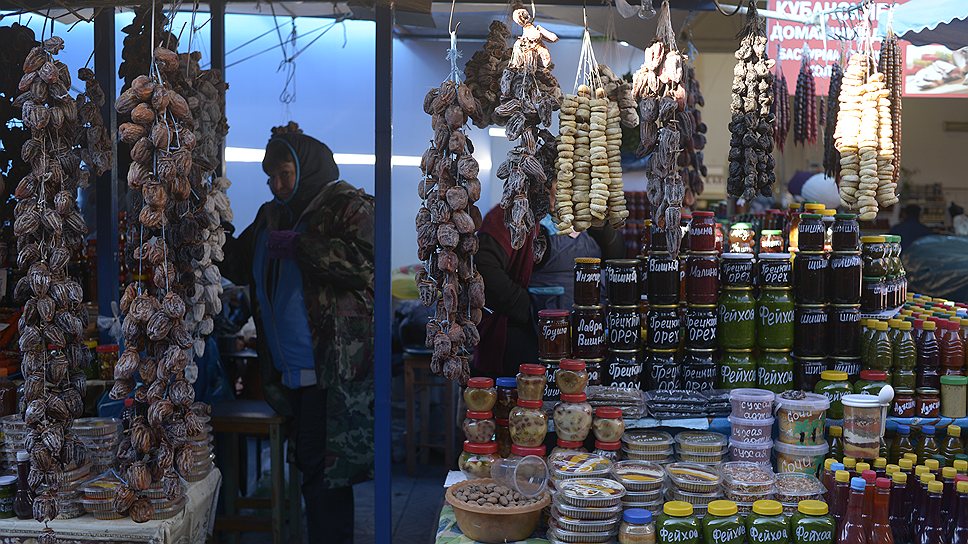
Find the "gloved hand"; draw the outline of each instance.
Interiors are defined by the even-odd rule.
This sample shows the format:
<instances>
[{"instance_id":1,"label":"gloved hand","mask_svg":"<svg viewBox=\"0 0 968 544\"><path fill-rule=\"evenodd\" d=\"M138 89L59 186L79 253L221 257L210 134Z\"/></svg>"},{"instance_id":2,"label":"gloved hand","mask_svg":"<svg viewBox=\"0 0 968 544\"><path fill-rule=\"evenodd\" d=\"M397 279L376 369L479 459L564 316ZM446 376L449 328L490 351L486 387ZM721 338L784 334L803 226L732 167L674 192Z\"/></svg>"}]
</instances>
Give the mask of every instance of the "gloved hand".
<instances>
[{"instance_id":1,"label":"gloved hand","mask_svg":"<svg viewBox=\"0 0 968 544\"><path fill-rule=\"evenodd\" d=\"M299 232L290 230L281 230L279 231L270 231L267 244L268 256L274 259L294 259L295 257L297 242L301 234Z\"/></svg>"}]
</instances>

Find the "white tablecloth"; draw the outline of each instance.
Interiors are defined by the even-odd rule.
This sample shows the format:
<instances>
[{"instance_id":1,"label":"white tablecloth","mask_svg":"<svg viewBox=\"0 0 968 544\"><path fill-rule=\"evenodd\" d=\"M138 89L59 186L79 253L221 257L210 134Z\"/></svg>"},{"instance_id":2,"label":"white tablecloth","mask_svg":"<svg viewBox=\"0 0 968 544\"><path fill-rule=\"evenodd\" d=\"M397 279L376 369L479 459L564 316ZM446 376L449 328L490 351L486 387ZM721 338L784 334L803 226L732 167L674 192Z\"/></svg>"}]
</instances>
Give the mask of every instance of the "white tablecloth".
<instances>
[{"instance_id":1,"label":"white tablecloth","mask_svg":"<svg viewBox=\"0 0 968 544\"><path fill-rule=\"evenodd\" d=\"M129 518L117 520L98 520L89 515L65 520L54 519L49 525L57 534L59 544L84 544L110 542L116 543L179 544L204 544L213 531L216 505L221 482L221 472L216 468L203 480L189 484L186 496L187 502L184 510L170 519L136 523ZM0 519L0 544L33 544L43 525L33 520L12 519Z\"/></svg>"}]
</instances>

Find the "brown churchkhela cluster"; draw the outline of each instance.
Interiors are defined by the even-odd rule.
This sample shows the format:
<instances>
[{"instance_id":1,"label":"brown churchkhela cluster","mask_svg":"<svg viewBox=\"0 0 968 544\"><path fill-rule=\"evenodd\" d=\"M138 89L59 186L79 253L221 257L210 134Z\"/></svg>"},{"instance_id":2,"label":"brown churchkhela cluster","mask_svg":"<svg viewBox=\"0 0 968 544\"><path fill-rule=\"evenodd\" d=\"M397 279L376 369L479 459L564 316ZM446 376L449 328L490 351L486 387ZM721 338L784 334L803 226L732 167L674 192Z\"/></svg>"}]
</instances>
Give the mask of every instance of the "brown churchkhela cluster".
<instances>
[{"instance_id":1,"label":"brown churchkhela cluster","mask_svg":"<svg viewBox=\"0 0 968 544\"><path fill-rule=\"evenodd\" d=\"M880 51L878 70L885 75L885 84L890 93L888 97L890 103L891 121L894 148L893 169L892 183L897 184L900 174L901 140L902 87L903 83L902 74L902 58L897 36L891 29L883 42Z\"/></svg>"},{"instance_id":2,"label":"brown churchkhela cluster","mask_svg":"<svg viewBox=\"0 0 968 544\"><path fill-rule=\"evenodd\" d=\"M469 358L480 338L476 326L481 320L484 303L484 281L474 267L473 258L478 249L478 241L475 233L482 221L481 213L474 203L480 198L479 165L472 155L473 145L463 132L467 120L479 114L480 105L467 85L448 80L428 93L424 100L424 111L431 116L435 137L422 157L421 166L423 176L417 191L423 203L416 217L419 258L426 266L416 277L421 300L426 306L435 306L435 316L427 324L426 346L433 349L431 364L432 372L465 384L470 377Z\"/></svg>"},{"instance_id":3,"label":"brown churchkhela cluster","mask_svg":"<svg viewBox=\"0 0 968 544\"><path fill-rule=\"evenodd\" d=\"M46 523L57 516L56 494L63 481L65 470L83 463L84 447L70 432L72 421L82 414L86 381L82 370L91 357L80 341L89 316L82 306L83 292L80 283L69 277L67 267L72 251L79 249L88 230L76 204L78 186L85 186L90 175L102 173L111 162L110 147L103 148L103 124L98 107L103 103L103 94L85 69L79 74L86 82L86 91L76 99L70 96L71 78L68 66L53 57L65 47L62 38L52 37L30 50L23 64L23 74L14 106L22 109L21 119L31 133L20 152L31 171L17 185L14 230L18 243L17 266L25 275L15 286L14 297L24 305L19 325L24 381L24 419L30 430L24 442L32 463L28 481L34 492L33 514L36 520ZM57 541L51 530L46 528L39 540L44 543ZM85 170L81 165L81 152L92 159Z\"/></svg>"},{"instance_id":4,"label":"brown churchkhela cluster","mask_svg":"<svg viewBox=\"0 0 968 544\"><path fill-rule=\"evenodd\" d=\"M686 91L686 103L684 111L678 113L683 152L679 156L678 160L681 170L680 174L686 185L685 203L690 206L694 204L696 196L700 195L704 189L704 183L703 179L707 174L707 169L704 164L703 155L706 139L707 126L702 121L700 107L704 106L704 98L691 60L687 57L684 66L684 84Z\"/></svg>"},{"instance_id":5,"label":"brown churchkhela cluster","mask_svg":"<svg viewBox=\"0 0 968 544\"><path fill-rule=\"evenodd\" d=\"M824 157L823 161L825 173L828 177L835 178L839 175L840 167L840 156L834 143L834 132L836 128L839 109L839 98L844 74L840 64L836 62L832 65L828 94L826 100L826 120L824 128Z\"/></svg>"},{"instance_id":6,"label":"brown churchkhela cluster","mask_svg":"<svg viewBox=\"0 0 968 544\"><path fill-rule=\"evenodd\" d=\"M774 95L774 99L771 111L774 117L774 131L773 135L775 147L782 153L784 150L786 138L788 136L791 124L791 111L788 84L781 66L776 65L773 83Z\"/></svg>"},{"instance_id":7,"label":"brown churchkhela cluster","mask_svg":"<svg viewBox=\"0 0 968 544\"><path fill-rule=\"evenodd\" d=\"M794 97L794 143L800 145L816 143L818 135L818 118L815 79L810 67L809 56L803 55L797 81L797 85Z\"/></svg>"},{"instance_id":8,"label":"brown churchkhela cluster","mask_svg":"<svg viewBox=\"0 0 968 544\"><path fill-rule=\"evenodd\" d=\"M470 60L465 64L465 83L470 89L479 104L478 110L472 118L474 124L480 128L485 128L495 123L493 116L494 110L500 102L501 94L501 79L511 57L511 48L506 44L511 37L511 32L503 22L495 20L491 22L488 35L482 48L473 54Z\"/></svg>"}]
</instances>

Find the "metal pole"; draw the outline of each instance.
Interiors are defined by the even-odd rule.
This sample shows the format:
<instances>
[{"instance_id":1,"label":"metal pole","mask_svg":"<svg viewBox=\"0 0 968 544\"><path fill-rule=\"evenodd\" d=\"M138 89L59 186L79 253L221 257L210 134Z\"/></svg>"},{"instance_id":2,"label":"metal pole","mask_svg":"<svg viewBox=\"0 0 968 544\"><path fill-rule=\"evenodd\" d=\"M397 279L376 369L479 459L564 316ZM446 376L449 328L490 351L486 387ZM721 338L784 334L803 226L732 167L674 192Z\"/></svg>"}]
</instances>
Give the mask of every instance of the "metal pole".
<instances>
[{"instance_id":1,"label":"metal pole","mask_svg":"<svg viewBox=\"0 0 968 544\"><path fill-rule=\"evenodd\" d=\"M119 212L117 138L112 138L112 169L95 180L96 207L96 271L98 311L100 316L113 316L112 303L119 301L119 235L118 228ZM117 116L114 105L117 94L117 78L115 62L115 9L111 7L99 10L94 20L94 65L96 76L106 98L101 112L111 135L117 134ZM102 343L115 343L115 339L102 329L99 336Z\"/></svg>"},{"instance_id":2,"label":"metal pole","mask_svg":"<svg viewBox=\"0 0 968 544\"><path fill-rule=\"evenodd\" d=\"M225 72L225 0L210 0L209 4L210 8L211 23L211 49L210 54L211 69L216 69L221 71L223 80L227 82L227 76ZM224 157L225 141L223 140L220 145L218 151L218 157L219 165L216 171L216 175L221 176L225 176L226 172L226 167ZM223 100L222 106L224 109L225 105Z\"/></svg>"},{"instance_id":3,"label":"metal pole","mask_svg":"<svg viewBox=\"0 0 968 544\"><path fill-rule=\"evenodd\" d=\"M375 46L376 51L375 80L375 250L375 416L375 541L382 544L391 542L391 410L390 406L392 305L390 260L391 246L391 227L392 83L393 7L390 0L377 0L375 8Z\"/></svg>"}]
</instances>

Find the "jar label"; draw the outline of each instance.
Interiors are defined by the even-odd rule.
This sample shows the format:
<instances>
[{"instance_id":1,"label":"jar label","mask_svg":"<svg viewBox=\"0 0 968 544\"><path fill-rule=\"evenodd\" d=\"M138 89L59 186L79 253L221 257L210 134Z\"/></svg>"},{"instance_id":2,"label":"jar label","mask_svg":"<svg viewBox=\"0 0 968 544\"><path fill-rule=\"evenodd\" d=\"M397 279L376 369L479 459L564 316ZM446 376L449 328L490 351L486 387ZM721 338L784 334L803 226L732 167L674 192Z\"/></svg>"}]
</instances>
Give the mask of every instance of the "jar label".
<instances>
[{"instance_id":1,"label":"jar label","mask_svg":"<svg viewBox=\"0 0 968 544\"><path fill-rule=\"evenodd\" d=\"M668 258L662 258L650 257L648 261L649 264L648 273L664 273L679 272L679 263L678 259Z\"/></svg>"},{"instance_id":2,"label":"jar label","mask_svg":"<svg viewBox=\"0 0 968 544\"><path fill-rule=\"evenodd\" d=\"M660 541L664 543L684 543L688 544L694 542L698 542L700 538L699 531L696 529L685 529L685 530L677 528L673 529L663 526L659 531Z\"/></svg>"},{"instance_id":3,"label":"jar label","mask_svg":"<svg viewBox=\"0 0 968 544\"><path fill-rule=\"evenodd\" d=\"M681 380L680 368L674 361L670 364L652 364L650 370L650 389L655 390L674 390L681 389Z\"/></svg>"},{"instance_id":4,"label":"jar label","mask_svg":"<svg viewBox=\"0 0 968 544\"><path fill-rule=\"evenodd\" d=\"M801 222L798 229L799 234L818 234L826 232L823 223L817 222L819 223Z\"/></svg>"},{"instance_id":5,"label":"jar label","mask_svg":"<svg viewBox=\"0 0 968 544\"><path fill-rule=\"evenodd\" d=\"M641 334L641 317L637 310L628 312L624 311L619 312L609 311L607 319L608 343L613 346L631 346L633 349L638 347Z\"/></svg>"},{"instance_id":6,"label":"jar label","mask_svg":"<svg viewBox=\"0 0 968 544\"><path fill-rule=\"evenodd\" d=\"M847 255L843 256L834 256L830 261L831 268L837 270L843 269L858 268L862 267L862 259L860 255Z\"/></svg>"},{"instance_id":7,"label":"jar label","mask_svg":"<svg viewBox=\"0 0 968 544\"><path fill-rule=\"evenodd\" d=\"M759 325L762 327L770 327L791 324L794 320L794 309L785 310L764 304L759 305Z\"/></svg>"},{"instance_id":8,"label":"jar label","mask_svg":"<svg viewBox=\"0 0 968 544\"><path fill-rule=\"evenodd\" d=\"M599 285L601 278L601 271L599 270L593 272L591 271L580 269L575 269L575 282L578 283L589 284L595 286Z\"/></svg>"},{"instance_id":9,"label":"jar label","mask_svg":"<svg viewBox=\"0 0 968 544\"><path fill-rule=\"evenodd\" d=\"M842 310L836 310L832 312L835 324L860 323L860 311L856 309L844 309Z\"/></svg>"},{"instance_id":10,"label":"jar label","mask_svg":"<svg viewBox=\"0 0 968 544\"><path fill-rule=\"evenodd\" d=\"M643 363L631 364L620 364L613 362L609 367L609 386L614 387L625 388L640 389L640 383Z\"/></svg>"},{"instance_id":11,"label":"jar label","mask_svg":"<svg viewBox=\"0 0 968 544\"><path fill-rule=\"evenodd\" d=\"M751 260L738 261L724 260L721 267L721 280L728 285L749 285L752 281L752 276L753 266Z\"/></svg>"},{"instance_id":12,"label":"jar label","mask_svg":"<svg viewBox=\"0 0 968 544\"><path fill-rule=\"evenodd\" d=\"M739 525L725 529L716 528L711 533L713 543L721 543L728 544L736 542L743 542L746 533L744 525L740 524Z\"/></svg>"},{"instance_id":13,"label":"jar label","mask_svg":"<svg viewBox=\"0 0 968 544\"><path fill-rule=\"evenodd\" d=\"M605 345L605 334L602 316L599 314L592 317L588 317L580 316L574 325L575 339L575 351L577 356L588 356L588 354L599 354Z\"/></svg>"},{"instance_id":14,"label":"jar label","mask_svg":"<svg viewBox=\"0 0 968 544\"><path fill-rule=\"evenodd\" d=\"M817 259L806 259L806 269L810 271L814 271L823 270L827 268L827 260L824 258Z\"/></svg>"},{"instance_id":15,"label":"jar label","mask_svg":"<svg viewBox=\"0 0 968 544\"><path fill-rule=\"evenodd\" d=\"M918 404L920 408L918 415L922 417L937 417L940 406L940 400L932 400L926 401L921 399Z\"/></svg>"},{"instance_id":16,"label":"jar label","mask_svg":"<svg viewBox=\"0 0 968 544\"><path fill-rule=\"evenodd\" d=\"M690 345L707 345L713 343L716 339L717 316L713 311L698 313L687 311L686 322L688 341Z\"/></svg>"},{"instance_id":17,"label":"jar label","mask_svg":"<svg viewBox=\"0 0 968 544\"><path fill-rule=\"evenodd\" d=\"M724 324L751 321L755 320L755 307L743 308L730 308L721 304L719 307L719 320Z\"/></svg>"},{"instance_id":18,"label":"jar label","mask_svg":"<svg viewBox=\"0 0 968 544\"><path fill-rule=\"evenodd\" d=\"M909 397L902 400L895 399L892 408L892 413L897 417L912 417L915 409L915 400Z\"/></svg>"},{"instance_id":19,"label":"jar label","mask_svg":"<svg viewBox=\"0 0 968 544\"><path fill-rule=\"evenodd\" d=\"M782 388L789 388L793 381L793 369L776 370L763 367L758 367L758 385L767 388L773 387Z\"/></svg>"},{"instance_id":20,"label":"jar label","mask_svg":"<svg viewBox=\"0 0 968 544\"><path fill-rule=\"evenodd\" d=\"M816 312L810 311L798 312L799 316L797 319L797 325L817 325L826 324L828 320L827 314L821 310Z\"/></svg>"},{"instance_id":21,"label":"jar label","mask_svg":"<svg viewBox=\"0 0 968 544\"><path fill-rule=\"evenodd\" d=\"M614 267L608 267L608 279L609 283L620 284L637 284L638 278L637 269L634 267L624 267L620 268Z\"/></svg>"},{"instance_id":22,"label":"jar label","mask_svg":"<svg viewBox=\"0 0 968 544\"><path fill-rule=\"evenodd\" d=\"M754 384L756 380L756 368L735 368L724 364L721 369L721 383L727 386L741 384Z\"/></svg>"},{"instance_id":23,"label":"jar label","mask_svg":"<svg viewBox=\"0 0 968 544\"><path fill-rule=\"evenodd\" d=\"M763 260L760 264L760 280L763 285L789 285L791 281L790 277L792 266L789 260Z\"/></svg>"},{"instance_id":24,"label":"jar label","mask_svg":"<svg viewBox=\"0 0 968 544\"><path fill-rule=\"evenodd\" d=\"M703 391L710 390L714 388L717 375L715 364L700 364L698 365L683 365L683 376L684 388L688 390L699 391Z\"/></svg>"},{"instance_id":25,"label":"jar label","mask_svg":"<svg viewBox=\"0 0 968 544\"><path fill-rule=\"evenodd\" d=\"M675 309L670 311L653 309L649 311L647 318L648 320L648 339L650 347L664 348L665 347L674 347L678 346L680 337L681 323L678 313Z\"/></svg>"},{"instance_id":26,"label":"jar label","mask_svg":"<svg viewBox=\"0 0 968 544\"><path fill-rule=\"evenodd\" d=\"M821 543L825 544L836 541L832 530L823 530L811 529L803 525L798 525L795 530L795 541L798 543Z\"/></svg>"},{"instance_id":27,"label":"jar label","mask_svg":"<svg viewBox=\"0 0 968 544\"><path fill-rule=\"evenodd\" d=\"M855 376L859 374L861 369L861 363L852 361L848 362L844 361L839 361L834 364L833 370L841 371L846 373L850 376Z\"/></svg>"},{"instance_id":28,"label":"jar label","mask_svg":"<svg viewBox=\"0 0 968 544\"><path fill-rule=\"evenodd\" d=\"M753 525L749 531L749 540L754 543L758 544L773 543L788 543L788 533L786 527L771 530Z\"/></svg>"}]
</instances>

